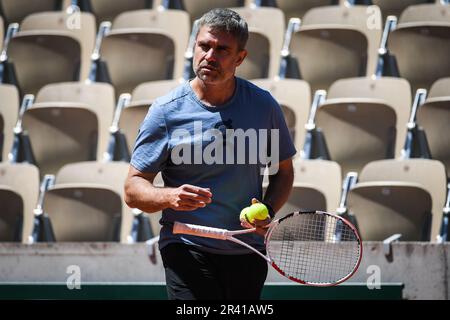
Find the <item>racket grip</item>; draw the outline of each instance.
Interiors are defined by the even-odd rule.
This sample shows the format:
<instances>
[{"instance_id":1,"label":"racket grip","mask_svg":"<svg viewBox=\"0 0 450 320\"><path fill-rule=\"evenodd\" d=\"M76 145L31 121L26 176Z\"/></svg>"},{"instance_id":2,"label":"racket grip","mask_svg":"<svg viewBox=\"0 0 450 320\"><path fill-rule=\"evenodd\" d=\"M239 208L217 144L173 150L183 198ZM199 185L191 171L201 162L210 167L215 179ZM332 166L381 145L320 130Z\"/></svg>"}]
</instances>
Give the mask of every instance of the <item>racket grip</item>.
<instances>
[{"instance_id":1,"label":"racket grip","mask_svg":"<svg viewBox=\"0 0 450 320\"><path fill-rule=\"evenodd\" d=\"M175 222L173 228L173 234L185 234L198 236L223 240L227 240L228 236L227 237L228 230L224 229L209 227L196 225L192 224L188 224L177 222Z\"/></svg>"}]
</instances>

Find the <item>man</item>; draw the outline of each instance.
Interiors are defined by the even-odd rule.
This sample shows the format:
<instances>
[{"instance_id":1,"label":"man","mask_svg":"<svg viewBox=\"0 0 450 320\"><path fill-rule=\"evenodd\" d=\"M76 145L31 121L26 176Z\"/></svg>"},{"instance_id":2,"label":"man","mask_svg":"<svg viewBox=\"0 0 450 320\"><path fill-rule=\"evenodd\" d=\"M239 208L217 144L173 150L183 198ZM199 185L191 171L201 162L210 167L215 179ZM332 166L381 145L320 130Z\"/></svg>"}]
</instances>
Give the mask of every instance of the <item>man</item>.
<instances>
[{"instance_id":1,"label":"man","mask_svg":"<svg viewBox=\"0 0 450 320\"><path fill-rule=\"evenodd\" d=\"M213 9L201 18L195 46L193 65L196 77L154 102L140 128L132 158L128 177L125 185L126 201L129 206L150 213L163 210L159 246L164 266L169 299L259 299L267 274L267 264L263 259L246 248L232 242L171 233L174 221L231 229L241 229L239 213L245 207L262 198L263 169L270 161L271 171L267 193L262 201L273 215L286 202L292 187L293 180L292 157L296 152L288 132L281 109L270 94L245 80L235 77L235 70L244 60L247 54L245 47L248 37L247 23L235 12L228 9ZM263 251L263 237L257 234L241 236L244 241ZM165 185L162 189L153 186L154 177L161 171ZM270 219L257 223L261 229ZM242 226L251 227L248 223L242 222Z\"/></svg>"}]
</instances>

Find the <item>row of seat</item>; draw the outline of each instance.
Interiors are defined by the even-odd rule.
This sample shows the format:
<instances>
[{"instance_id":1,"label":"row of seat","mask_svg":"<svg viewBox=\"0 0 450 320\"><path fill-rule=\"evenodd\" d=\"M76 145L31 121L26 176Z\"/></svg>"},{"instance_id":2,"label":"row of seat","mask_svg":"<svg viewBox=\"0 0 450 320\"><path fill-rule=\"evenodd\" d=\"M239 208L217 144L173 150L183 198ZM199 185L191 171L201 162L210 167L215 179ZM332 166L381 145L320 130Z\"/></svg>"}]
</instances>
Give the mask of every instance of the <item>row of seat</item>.
<instances>
[{"instance_id":1,"label":"row of seat","mask_svg":"<svg viewBox=\"0 0 450 320\"><path fill-rule=\"evenodd\" d=\"M331 86L326 98L317 110L314 119L316 127L322 132L329 156L318 155L311 158L330 159L339 163L344 174L350 171L359 172L369 161L401 157L408 132L407 125L410 121L412 99L408 82L403 79L389 77L374 79L364 77L339 80ZM43 174L55 174L65 163L103 159L111 137L110 128L115 110L114 88L105 82L88 84L76 82L47 85L39 91L33 104L26 110L21 118L21 127L30 140L34 160ZM425 132L431 158L441 161L450 173L450 78L444 78L436 82L432 87L427 98L419 107L416 118L419 127ZM309 85L305 81L293 79L281 79L275 80L259 79L252 82L269 91L281 105L290 132L300 156L305 146L306 128L312 102ZM156 98L163 95L181 83L175 80L142 83L132 93L129 103L125 104L117 125L126 139L126 150L131 153L138 130L151 105ZM8 161L8 155L13 148L14 132L19 116L19 97L16 87L9 85L0 85L0 94L0 146L1 161Z\"/></svg>"},{"instance_id":2,"label":"row of seat","mask_svg":"<svg viewBox=\"0 0 450 320\"><path fill-rule=\"evenodd\" d=\"M175 79L183 77L184 54L188 44L190 26L189 14L180 10L147 10L127 11L115 18L109 32L101 39L95 39L96 22L93 15L85 12L68 15L63 12L50 12L31 14L20 23L20 31L13 36L5 52L14 70L16 83L23 94L36 94L45 84L58 82L88 79L92 64L92 54L96 48L106 66L104 81L112 83L117 93L130 92L139 84L148 81ZM247 48L250 54L236 72L245 79L270 78L280 76L280 67L287 52L296 64L291 66L292 72L281 77L300 77L310 84L312 92L319 89L327 89L334 81L344 78L374 75L380 58L378 52L382 37L382 22L380 9L376 6L327 6L310 9L304 16L300 23L284 41L285 31L284 13L279 9L271 7L246 8L240 7L234 9L248 21L250 36ZM413 93L418 87L428 89L437 79L450 76L450 65L447 58L450 54L450 6L439 4L408 6L401 16L397 27L388 38L387 46L398 63L399 75L411 82Z\"/></svg>"},{"instance_id":3,"label":"row of seat","mask_svg":"<svg viewBox=\"0 0 450 320\"><path fill-rule=\"evenodd\" d=\"M399 16L407 6L435 2L435 0L354 0L350 1L346 0L264 0L211 0L207 1L199 0L178 0L174 1L154 0L153 1L145 0L112 1L108 0L85 0L83 1L75 1L82 11L92 12L95 16L98 23L107 20L111 21L122 12L135 10L157 8L163 6L171 8L185 10L191 17L192 21L199 18L202 14L214 8L221 7L238 7L267 6L276 7L282 10L286 18L286 22L292 17L297 17L302 18L305 13L312 8L316 7L341 4L352 4L375 5L379 6L382 12L384 17L391 15ZM35 0L31 2L26 0L2 0L0 3L0 14L4 16L7 23L20 23L27 15L38 12L57 10L61 10L74 3L74 1L66 0Z\"/></svg>"},{"instance_id":4,"label":"row of seat","mask_svg":"<svg viewBox=\"0 0 450 320\"><path fill-rule=\"evenodd\" d=\"M55 241L119 241L129 244L136 214L123 202L123 185L128 169L128 162L82 162L64 166L58 173L54 184L49 187L39 203L39 173L35 166L28 164L0 164L0 198L2 205L0 216L0 241L19 241L30 243L37 240L31 235L36 234L36 219L44 217L50 220L51 230ZM447 186L445 168L440 162L434 160L418 159L407 160L386 160L371 162L363 169L358 182L350 190L346 198L346 205L351 216L354 216L363 240L383 240L394 234L401 233L404 241L437 241L441 231ZM340 205L341 189L341 172L338 164L332 161L316 160L296 160L294 163L295 175L293 190L285 206L277 213L277 217L302 209L327 210L335 213ZM159 233L158 221L161 212L150 214L154 235ZM155 181L156 186L164 186L160 174Z\"/></svg>"}]
</instances>

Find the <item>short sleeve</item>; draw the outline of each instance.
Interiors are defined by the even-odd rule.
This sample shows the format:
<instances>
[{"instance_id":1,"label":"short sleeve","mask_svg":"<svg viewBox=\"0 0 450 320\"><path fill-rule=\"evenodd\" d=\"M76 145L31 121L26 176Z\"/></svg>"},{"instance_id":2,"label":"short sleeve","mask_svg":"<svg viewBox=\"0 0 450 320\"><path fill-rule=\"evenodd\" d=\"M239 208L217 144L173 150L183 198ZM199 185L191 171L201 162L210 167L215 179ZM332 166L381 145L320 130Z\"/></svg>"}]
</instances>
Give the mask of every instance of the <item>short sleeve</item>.
<instances>
[{"instance_id":1,"label":"short sleeve","mask_svg":"<svg viewBox=\"0 0 450 320\"><path fill-rule=\"evenodd\" d=\"M271 100L273 101L272 125L272 129L278 129L279 141L278 140L279 151L278 149L279 155L279 160L280 162L289 158L293 157L296 153L295 145L294 144L288 128L281 108L277 101L271 96ZM275 144L271 143L272 146L277 144L275 140ZM271 138L273 140L273 134Z\"/></svg>"},{"instance_id":2,"label":"short sleeve","mask_svg":"<svg viewBox=\"0 0 450 320\"><path fill-rule=\"evenodd\" d=\"M168 158L168 133L162 106L155 101L149 110L145 118L140 127L136 140L130 163L133 167L142 172L147 172L156 173L164 169L165 164Z\"/></svg>"}]
</instances>

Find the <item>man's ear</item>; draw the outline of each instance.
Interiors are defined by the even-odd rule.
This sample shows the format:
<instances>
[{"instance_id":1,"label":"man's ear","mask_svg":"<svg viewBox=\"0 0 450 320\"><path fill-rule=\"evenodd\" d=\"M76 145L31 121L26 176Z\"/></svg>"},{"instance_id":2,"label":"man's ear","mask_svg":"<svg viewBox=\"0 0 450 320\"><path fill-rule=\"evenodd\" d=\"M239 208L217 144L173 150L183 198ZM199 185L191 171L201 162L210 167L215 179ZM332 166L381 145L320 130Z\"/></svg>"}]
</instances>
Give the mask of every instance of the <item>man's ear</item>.
<instances>
[{"instance_id":1,"label":"man's ear","mask_svg":"<svg viewBox=\"0 0 450 320\"><path fill-rule=\"evenodd\" d=\"M244 49L239 51L237 60L236 64L237 66L241 65L244 60L246 57L248 53L248 51Z\"/></svg>"}]
</instances>

